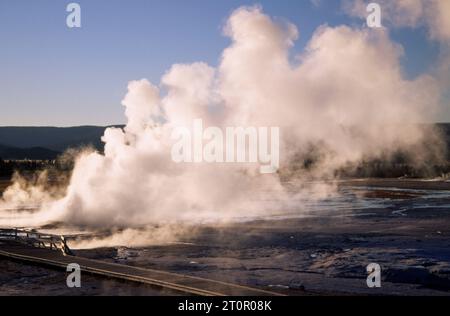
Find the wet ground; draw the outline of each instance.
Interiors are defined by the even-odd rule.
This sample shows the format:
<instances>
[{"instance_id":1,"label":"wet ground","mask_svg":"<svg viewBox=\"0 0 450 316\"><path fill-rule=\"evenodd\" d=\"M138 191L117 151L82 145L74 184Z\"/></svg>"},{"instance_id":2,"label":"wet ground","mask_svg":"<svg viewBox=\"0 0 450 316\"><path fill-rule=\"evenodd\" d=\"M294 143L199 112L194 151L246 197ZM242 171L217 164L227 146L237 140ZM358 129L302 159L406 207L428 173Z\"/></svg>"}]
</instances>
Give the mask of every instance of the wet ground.
<instances>
[{"instance_id":1,"label":"wet ground","mask_svg":"<svg viewBox=\"0 0 450 316\"><path fill-rule=\"evenodd\" d=\"M257 218L248 218L224 225L206 225L196 229L196 233L182 239L180 243L140 248L117 247L77 251L78 255L97 259L149 268L153 268L279 291L292 295L348 294L353 295L450 295L450 182L387 180L368 181L348 181L341 183L338 196L305 204L301 213L289 210L282 214ZM381 266L381 288L368 288L366 266L374 262ZM0 266L0 279L10 282L22 278L28 267L11 265L12 273L6 274ZM107 286L113 293L125 290L127 285ZM41 286L40 279L33 283Z\"/></svg>"},{"instance_id":2,"label":"wet ground","mask_svg":"<svg viewBox=\"0 0 450 316\"><path fill-rule=\"evenodd\" d=\"M426 183L399 184L393 189L390 182L383 185L364 182L345 182L340 188L340 196L309 205L310 211L300 215L291 213L219 226L202 227L194 237L183 239L183 243L134 249L124 247L81 251L81 255L143 267L160 269L264 288L279 290L292 295L319 294L338 294L446 295L450 295L450 191L444 189L450 184L431 184L431 190ZM369 263L377 263L382 267L382 287L375 289L368 288L366 282L367 275L366 268Z\"/></svg>"}]
</instances>

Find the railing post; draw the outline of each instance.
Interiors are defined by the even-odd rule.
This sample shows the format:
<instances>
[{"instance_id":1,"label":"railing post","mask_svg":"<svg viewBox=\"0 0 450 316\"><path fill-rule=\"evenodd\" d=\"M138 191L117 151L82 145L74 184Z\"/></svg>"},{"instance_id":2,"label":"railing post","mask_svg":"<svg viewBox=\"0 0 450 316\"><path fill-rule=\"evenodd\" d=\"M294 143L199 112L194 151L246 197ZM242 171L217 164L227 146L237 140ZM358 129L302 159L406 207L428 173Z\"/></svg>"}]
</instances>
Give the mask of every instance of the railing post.
<instances>
[{"instance_id":1,"label":"railing post","mask_svg":"<svg viewBox=\"0 0 450 316\"><path fill-rule=\"evenodd\" d=\"M73 255L72 251L71 251L66 242L65 237L61 235L61 249L64 255Z\"/></svg>"}]
</instances>

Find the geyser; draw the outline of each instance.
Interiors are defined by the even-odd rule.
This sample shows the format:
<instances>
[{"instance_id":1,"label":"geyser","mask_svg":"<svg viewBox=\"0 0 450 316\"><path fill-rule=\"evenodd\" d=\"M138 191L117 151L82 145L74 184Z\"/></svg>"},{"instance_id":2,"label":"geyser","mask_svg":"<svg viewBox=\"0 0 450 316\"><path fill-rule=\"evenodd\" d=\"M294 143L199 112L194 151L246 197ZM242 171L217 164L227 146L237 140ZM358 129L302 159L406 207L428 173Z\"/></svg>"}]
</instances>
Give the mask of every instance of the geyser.
<instances>
[{"instance_id":1,"label":"geyser","mask_svg":"<svg viewBox=\"0 0 450 316\"><path fill-rule=\"evenodd\" d=\"M391 40L386 30L321 26L315 32L295 66L290 62L289 51L298 36L298 29L290 23L279 24L263 13L260 7L241 7L231 14L224 31L232 42L224 51L217 69L204 63L176 64L162 77L160 88L144 79L130 82L123 104L128 121L125 128L108 128L103 137L105 153L83 152L77 158L71 179L62 197L56 199L39 186L13 186L5 192L2 204L17 205L31 201L41 203L40 211L30 214L0 214L0 225L24 226L60 222L97 228L138 227L154 224L166 225L207 220L227 220L237 215L260 215L276 211L266 198L276 200L277 211L330 193L326 185L317 186L313 192L287 192L276 173L261 175L254 164L177 164L171 159L172 132L175 127L190 126L195 119L202 119L205 125L224 129L230 126L280 126L281 168L286 167L307 152L311 145L322 148L320 161L313 171L315 179L330 178L336 169L346 164L402 149L408 150L421 143L425 136L420 126L412 123L426 121L437 106L440 92L432 75L424 74L412 80L403 77L400 61L402 48ZM415 155L419 156L420 150L416 149Z\"/></svg>"}]
</instances>

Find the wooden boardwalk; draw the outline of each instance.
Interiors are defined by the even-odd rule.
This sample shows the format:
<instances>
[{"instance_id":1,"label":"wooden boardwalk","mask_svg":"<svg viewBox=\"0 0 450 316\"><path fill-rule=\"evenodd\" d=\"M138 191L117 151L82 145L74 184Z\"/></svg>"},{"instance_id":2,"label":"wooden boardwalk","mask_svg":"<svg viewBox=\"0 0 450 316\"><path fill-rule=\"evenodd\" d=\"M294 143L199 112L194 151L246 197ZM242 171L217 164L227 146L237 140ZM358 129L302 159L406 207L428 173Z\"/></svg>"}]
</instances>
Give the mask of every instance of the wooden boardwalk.
<instances>
[{"instance_id":1,"label":"wooden boardwalk","mask_svg":"<svg viewBox=\"0 0 450 316\"><path fill-rule=\"evenodd\" d=\"M82 272L149 285L173 290L182 294L204 296L275 296L280 294L273 292L228 283L201 278L155 270L111 263L80 257L65 255L60 251L32 247L13 241L3 241L0 245L0 257L3 257L29 263L42 265L54 268L58 268L65 271L68 264L73 263L80 265Z\"/></svg>"}]
</instances>

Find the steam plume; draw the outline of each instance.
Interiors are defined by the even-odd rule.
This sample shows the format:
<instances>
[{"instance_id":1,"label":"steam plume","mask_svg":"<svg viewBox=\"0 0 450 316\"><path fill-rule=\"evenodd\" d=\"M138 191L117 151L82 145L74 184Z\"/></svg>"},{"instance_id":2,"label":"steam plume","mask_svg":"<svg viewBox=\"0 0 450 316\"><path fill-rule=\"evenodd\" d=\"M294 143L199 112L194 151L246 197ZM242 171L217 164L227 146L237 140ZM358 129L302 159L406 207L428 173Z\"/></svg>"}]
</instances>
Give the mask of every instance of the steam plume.
<instances>
[{"instance_id":1,"label":"steam plume","mask_svg":"<svg viewBox=\"0 0 450 316\"><path fill-rule=\"evenodd\" d=\"M296 205L311 195L307 192L287 192L277 175L260 175L255 166L238 164L175 164L170 158L172 129L177 126L191 126L193 119L202 118L205 125L224 126L279 126L281 130L281 147L282 165L287 166L307 152L312 144L322 148L320 163L314 171L315 178L330 178L336 169L347 163L411 147L423 141L426 135L416 123L427 121L437 108L439 100L439 84L433 76L425 74L413 80L404 79L399 61L403 52L401 46L391 41L386 30L359 29L345 26L331 27L324 25L317 29L297 63L291 63L289 53L299 34L297 28L290 23L279 24L263 13L259 6L238 8L229 18L223 31L231 40L230 46L224 50L219 66L214 68L204 63L174 65L163 77L159 87L144 79L130 82L123 103L128 123L124 129L110 128L104 133L105 153L85 152L78 156L69 185L62 198L55 198L41 190L28 196L31 201L37 199L41 206L38 212L7 219L1 214L0 225L40 225L53 221L93 227L139 227L153 223L168 224L228 219L236 216L262 214L275 211L266 198L275 199L278 210ZM33 190L16 184L4 194L3 203L17 206L28 200L24 193ZM329 187L313 191L318 195L329 193Z\"/></svg>"}]
</instances>

